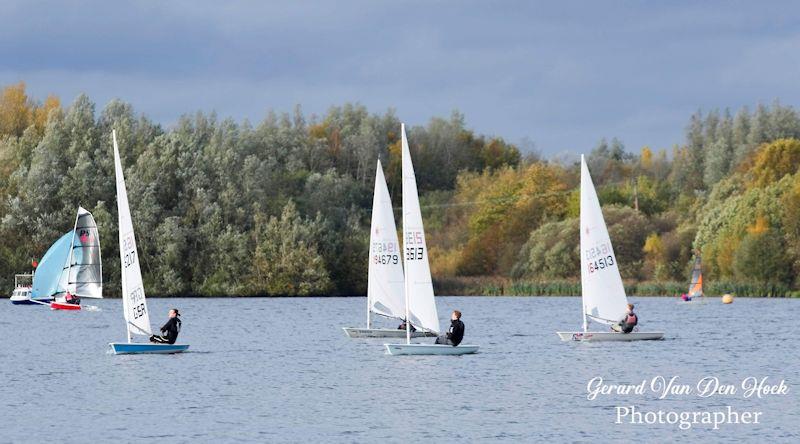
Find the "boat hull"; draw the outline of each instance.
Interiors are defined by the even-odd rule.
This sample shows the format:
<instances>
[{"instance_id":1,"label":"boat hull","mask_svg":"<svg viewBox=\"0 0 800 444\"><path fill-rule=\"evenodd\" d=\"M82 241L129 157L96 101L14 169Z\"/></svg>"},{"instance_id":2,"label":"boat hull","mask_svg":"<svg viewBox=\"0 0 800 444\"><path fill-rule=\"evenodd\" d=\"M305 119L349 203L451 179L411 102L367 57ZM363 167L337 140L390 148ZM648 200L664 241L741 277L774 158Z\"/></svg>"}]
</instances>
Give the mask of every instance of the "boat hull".
<instances>
[{"instance_id":1,"label":"boat hull","mask_svg":"<svg viewBox=\"0 0 800 444\"><path fill-rule=\"evenodd\" d=\"M81 310L81 306L77 304L72 304L57 302L56 303L55 301L50 303L50 308L54 310Z\"/></svg>"},{"instance_id":2,"label":"boat hull","mask_svg":"<svg viewBox=\"0 0 800 444\"><path fill-rule=\"evenodd\" d=\"M189 344L167 344L145 343L110 343L109 345L113 353L118 355L123 354L171 354L184 352L189 348Z\"/></svg>"},{"instance_id":3,"label":"boat hull","mask_svg":"<svg viewBox=\"0 0 800 444\"><path fill-rule=\"evenodd\" d=\"M343 327L345 334L350 338L406 338L406 330L396 329L377 329L363 328ZM435 337L438 335L432 332L420 331L411 332L411 337L415 338L420 337Z\"/></svg>"},{"instance_id":4,"label":"boat hull","mask_svg":"<svg viewBox=\"0 0 800 444\"><path fill-rule=\"evenodd\" d=\"M690 305L703 305L706 303L705 298L697 298L699 299L694 299L687 301L678 299L677 303L680 305L685 305L683 304Z\"/></svg>"},{"instance_id":5,"label":"boat hull","mask_svg":"<svg viewBox=\"0 0 800 444\"><path fill-rule=\"evenodd\" d=\"M596 342L607 341L624 341L647 340L658 340L663 339L663 332L634 332L628 333L606 332L586 332L581 331L577 332L556 332L562 341Z\"/></svg>"},{"instance_id":6,"label":"boat hull","mask_svg":"<svg viewBox=\"0 0 800 444\"><path fill-rule=\"evenodd\" d=\"M388 354L393 355L460 355L477 353L479 345L462 345L456 346L437 344L410 344L403 343L399 344L384 344Z\"/></svg>"},{"instance_id":7,"label":"boat hull","mask_svg":"<svg viewBox=\"0 0 800 444\"><path fill-rule=\"evenodd\" d=\"M34 300L30 298L18 298L12 297L10 300L13 305L48 305L53 300Z\"/></svg>"}]
</instances>

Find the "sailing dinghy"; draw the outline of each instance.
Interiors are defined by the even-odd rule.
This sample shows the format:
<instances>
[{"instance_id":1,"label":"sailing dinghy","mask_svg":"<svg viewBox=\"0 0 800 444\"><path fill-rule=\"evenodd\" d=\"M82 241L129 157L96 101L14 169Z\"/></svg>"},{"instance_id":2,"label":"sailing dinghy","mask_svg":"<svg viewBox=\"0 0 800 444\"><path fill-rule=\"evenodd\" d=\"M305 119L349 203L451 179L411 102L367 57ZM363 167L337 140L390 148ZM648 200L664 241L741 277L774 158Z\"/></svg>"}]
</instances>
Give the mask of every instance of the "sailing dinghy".
<instances>
[{"instance_id":1,"label":"sailing dinghy","mask_svg":"<svg viewBox=\"0 0 800 444\"><path fill-rule=\"evenodd\" d=\"M439 320L435 302L422 218L414 171L404 127L401 124L402 146L402 202L405 275L404 280L405 318L410 320L406 324L406 343L384 343L388 354L395 355L463 355L477 352L479 345L461 345L427 344L411 343L410 325L418 326L422 329L437 335L440 330Z\"/></svg>"},{"instance_id":2,"label":"sailing dinghy","mask_svg":"<svg viewBox=\"0 0 800 444\"><path fill-rule=\"evenodd\" d=\"M678 301L681 304L705 304L705 299L703 291L703 282L701 256L697 254L693 265L691 281L690 283L688 292Z\"/></svg>"},{"instance_id":3,"label":"sailing dinghy","mask_svg":"<svg viewBox=\"0 0 800 444\"><path fill-rule=\"evenodd\" d=\"M119 232L119 243L123 308L127 331L127 343L109 343L113 354L133 354L178 353L187 350L190 345L182 344L138 343L132 341L132 334L143 335L149 337L152 333L142 280L134 232L115 132L112 131L115 167Z\"/></svg>"},{"instance_id":4,"label":"sailing dinghy","mask_svg":"<svg viewBox=\"0 0 800 444\"><path fill-rule=\"evenodd\" d=\"M377 167L372 212L367 299L367 319L366 328L342 327L349 338L400 338L406 336L406 329L372 328L371 313L392 319L405 320L404 283L403 268L392 205L380 160L378 160ZM421 329L411 332L411 337L437 336L435 333Z\"/></svg>"},{"instance_id":5,"label":"sailing dinghy","mask_svg":"<svg viewBox=\"0 0 800 444\"><path fill-rule=\"evenodd\" d=\"M50 304L51 308L57 310L81 310L80 298L102 298L102 263L98 228L91 213L83 208L79 207L73 231L69 235L69 242L66 247L69 251L68 259L63 267L60 280L61 291Z\"/></svg>"},{"instance_id":6,"label":"sailing dinghy","mask_svg":"<svg viewBox=\"0 0 800 444\"><path fill-rule=\"evenodd\" d=\"M663 332L642 332L620 333L611 331L599 332L592 332L587 329L589 321L608 326L616 325L627 313L627 299L615 256L598 198L589 173L584 157L581 157L580 226L581 275L583 315L583 330L575 332L556 332L563 341L626 341L663 339Z\"/></svg>"}]
</instances>

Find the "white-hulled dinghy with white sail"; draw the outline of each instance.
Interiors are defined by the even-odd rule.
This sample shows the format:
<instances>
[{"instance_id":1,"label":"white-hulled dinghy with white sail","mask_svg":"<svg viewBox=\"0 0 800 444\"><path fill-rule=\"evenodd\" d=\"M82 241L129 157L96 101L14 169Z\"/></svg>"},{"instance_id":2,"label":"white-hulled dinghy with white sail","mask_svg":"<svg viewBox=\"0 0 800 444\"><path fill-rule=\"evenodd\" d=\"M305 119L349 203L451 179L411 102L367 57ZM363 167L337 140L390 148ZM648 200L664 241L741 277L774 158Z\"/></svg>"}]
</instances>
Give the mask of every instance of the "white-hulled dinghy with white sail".
<instances>
[{"instance_id":1,"label":"white-hulled dinghy with white sail","mask_svg":"<svg viewBox=\"0 0 800 444\"><path fill-rule=\"evenodd\" d=\"M350 327L342 327L349 338L401 338L406 336L406 329L388 328L373 328L371 315L376 314L380 316L401 321L405 319L404 286L403 268L392 204L380 160L378 160L377 165L372 211L367 298L367 319L366 328ZM411 332L412 337L435 336L435 334L424 330Z\"/></svg>"},{"instance_id":2,"label":"white-hulled dinghy with white sail","mask_svg":"<svg viewBox=\"0 0 800 444\"><path fill-rule=\"evenodd\" d=\"M122 298L127 331L127 343L109 343L114 354L133 354L178 353L187 350L190 345L182 344L171 344L139 343L132 341L132 335L142 335L148 337L152 335L150 320L146 302L134 232L123 173L115 132L112 131L116 180L119 232L119 245L121 268Z\"/></svg>"},{"instance_id":3,"label":"white-hulled dinghy with white sail","mask_svg":"<svg viewBox=\"0 0 800 444\"><path fill-rule=\"evenodd\" d=\"M405 267L405 277L404 293L406 317L410 322L406 324L406 343L384 344L388 354L397 355L458 355L474 353L478 350L478 345L461 345L455 346L439 344L421 344L411 343L410 325L414 325L423 330L438 335L440 328L434 295L422 218L414 171L404 127L402 124L401 128L402 146L402 203L403 225L403 259Z\"/></svg>"},{"instance_id":4,"label":"white-hulled dinghy with white sail","mask_svg":"<svg viewBox=\"0 0 800 444\"><path fill-rule=\"evenodd\" d=\"M594 332L588 330L589 321L609 327L618 324L626 314L628 302L601 208L584 157L581 156L580 223L581 276L583 315L583 331L556 332L563 341L622 341L663 339L663 332L642 332L620 333L612 331Z\"/></svg>"}]
</instances>

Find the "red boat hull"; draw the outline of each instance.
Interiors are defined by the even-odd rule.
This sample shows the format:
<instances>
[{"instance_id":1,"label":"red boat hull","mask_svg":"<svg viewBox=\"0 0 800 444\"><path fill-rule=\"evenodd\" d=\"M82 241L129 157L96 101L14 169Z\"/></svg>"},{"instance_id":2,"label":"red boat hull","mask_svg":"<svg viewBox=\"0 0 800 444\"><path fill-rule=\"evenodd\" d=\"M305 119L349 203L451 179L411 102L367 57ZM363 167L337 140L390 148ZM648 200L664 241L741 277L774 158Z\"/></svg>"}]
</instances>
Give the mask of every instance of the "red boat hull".
<instances>
[{"instance_id":1,"label":"red boat hull","mask_svg":"<svg viewBox=\"0 0 800 444\"><path fill-rule=\"evenodd\" d=\"M81 309L80 305L63 303L55 302L51 302L50 305L51 309L58 310L79 310Z\"/></svg>"}]
</instances>

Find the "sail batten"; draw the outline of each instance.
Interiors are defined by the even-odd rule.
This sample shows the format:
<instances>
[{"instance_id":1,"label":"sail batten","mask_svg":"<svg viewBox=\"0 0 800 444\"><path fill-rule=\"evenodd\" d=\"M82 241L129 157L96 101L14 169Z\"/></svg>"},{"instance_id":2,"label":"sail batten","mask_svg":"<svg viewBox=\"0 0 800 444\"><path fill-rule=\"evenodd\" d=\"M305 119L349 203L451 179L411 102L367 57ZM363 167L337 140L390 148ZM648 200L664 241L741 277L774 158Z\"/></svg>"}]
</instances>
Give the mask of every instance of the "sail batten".
<instances>
[{"instance_id":1,"label":"sail batten","mask_svg":"<svg viewBox=\"0 0 800 444\"><path fill-rule=\"evenodd\" d=\"M149 313L147 308L134 232L120 157L115 132L112 133L114 152L119 230L119 245L121 269L122 293L124 316L128 324L129 339L131 333L143 335L152 335Z\"/></svg>"},{"instance_id":2,"label":"sail batten","mask_svg":"<svg viewBox=\"0 0 800 444\"><path fill-rule=\"evenodd\" d=\"M419 328L436 333L440 331L439 322L434 295L425 236L414 170L405 131L404 124L401 128L402 142L402 195L403 227L403 260L405 268L405 289L410 323Z\"/></svg>"},{"instance_id":3,"label":"sail batten","mask_svg":"<svg viewBox=\"0 0 800 444\"><path fill-rule=\"evenodd\" d=\"M626 313L627 299L614 252L596 192L585 159L581 155L580 232L582 300L584 311L584 317L603 324L613 324L622 319Z\"/></svg>"}]
</instances>

